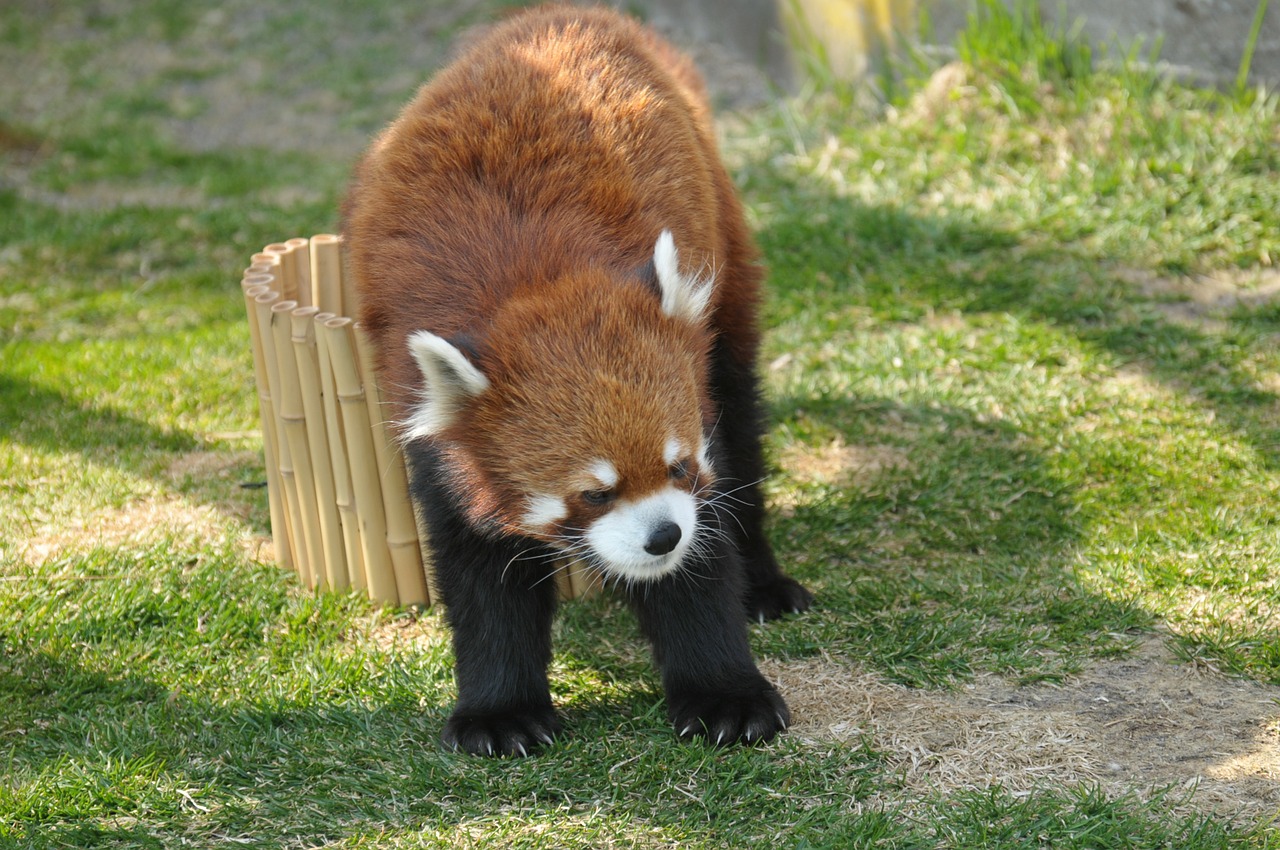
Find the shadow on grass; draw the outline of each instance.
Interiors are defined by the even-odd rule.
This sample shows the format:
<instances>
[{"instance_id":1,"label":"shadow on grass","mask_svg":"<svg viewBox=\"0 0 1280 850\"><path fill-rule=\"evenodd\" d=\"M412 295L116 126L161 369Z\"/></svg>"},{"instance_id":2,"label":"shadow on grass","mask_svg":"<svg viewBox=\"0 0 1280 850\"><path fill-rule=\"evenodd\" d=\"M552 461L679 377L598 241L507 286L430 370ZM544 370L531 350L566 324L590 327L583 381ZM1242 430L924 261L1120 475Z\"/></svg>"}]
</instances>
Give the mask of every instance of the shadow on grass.
<instances>
[{"instance_id":1,"label":"shadow on grass","mask_svg":"<svg viewBox=\"0 0 1280 850\"><path fill-rule=\"evenodd\" d=\"M1080 668L1084 656L1122 651L1118 635L1148 625L1151 619L1133 606L1082 591L1072 578L1073 555L1091 520L1075 499L1071 487L1043 462L1040 447L1005 422L980 422L968 411L946 406L908 405L889 398L779 398L781 409L801 409L809 425L840 434L845 445L890 446L899 464L880 470L869 480L806 489L776 521L780 557L795 574L818 589L818 606L803 618L759 631L758 641L766 655L844 654L902 684L927 688L969 678L978 670L995 670L1020 682L1059 681Z\"/></svg>"},{"instance_id":2,"label":"shadow on grass","mask_svg":"<svg viewBox=\"0 0 1280 850\"><path fill-rule=\"evenodd\" d=\"M777 399L775 410L787 428L839 435L848 446L892 445L906 462L881 472L872 484L812 489L778 526L789 559L803 563L800 573L827 585L827 601L838 600L815 634L803 635L818 646L873 647L865 656L892 677L911 684L927 684L983 666L1030 680L1070 674L1084 656L1120 650L1124 630L1152 623L1146 611L1084 591L1074 577L1080 545L1102 523L1146 513L1157 530L1168 507L1160 468L1132 473L1124 441L1147 439L1146 430L1100 437L1096 449L1058 445L1057 409L1030 426L983 418L947 402L948 392L927 387L931 372L920 371L906 396L924 403L857 391ZM1277 325L1273 312L1238 310L1203 327L1171 321L1151 296L1127 282L1124 260L1087 256L1085 247L1049 245L1041 235L1008 233L949 216L914 216L892 207L866 205L806 185L783 187L761 240L768 256L783 324L791 311L809 316L869 316L868 326L907 327L956 311L1003 349L1000 331L988 328L993 317L1009 316L1036 334L1055 334L1093 360L1089 368L1135 370L1248 447L1265 470L1280 469L1280 401L1249 369ZM959 366L961 388L995 386L979 373L1022 363L994 349ZM794 354L798 358L827 356L829 335L807 328L800 335L816 349ZM1187 512L1212 511L1216 497L1195 486ZM831 326L837 338L856 348L856 330ZM1192 515L1167 519L1182 533L1199 521ZM876 385L857 374L848 383L862 388ZM1167 484L1175 496L1190 479ZM1016 380L996 390L1016 393Z\"/></svg>"},{"instance_id":3,"label":"shadow on grass","mask_svg":"<svg viewBox=\"0 0 1280 850\"><path fill-rule=\"evenodd\" d=\"M110 406L83 402L25 379L0 373L0 419L6 423L5 435L8 439L55 452L76 452L95 462L115 463L130 472L147 473L142 459L148 451L188 451L199 445L196 437L183 431L158 428L153 424Z\"/></svg>"},{"instance_id":4,"label":"shadow on grass","mask_svg":"<svg viewBox=\"0 0 1280 850\"><path fill-rule=\"evenodd\" d=\"M5 423L1 435L8 441L29 446L50 454L78 454L86 465L110 466L125 473L155 480L166 489L184 494L253 529L257 533L268 534L269 520L265 489L259 487L261 457L255 462L237 454L211 467L200 462L210 445L186 430L162 427L102 402L87 402L20 377L0 373L0 422ZM16 479L8 484L19 493L32 484ZM190 471L179 470L189 460Z\"/></svg>"},{"instance_id":5,"label":"shadow on grass","mask_svg":"<svg viewBox=\"0 0 1280 850\"><path fill-rule=\"evenodd\" d=\"M726 752L699 745L676 744L660 704L643 688L606 703L581 704L565 713L566 736L536 759L494 760L443 752L436 738L448 708L421 704L409 695L271 694L270 683L217 704L161 685L157 661L143 660L127 675L103 674L71 660L74 647L93 635L73 627L61 631L65 649L9 643L0 657L0 684L11 697L0 727L5 743L6 780L0 787L8 822L0 825L0 838L24 838L59 846L168 846L179 837L270 836L282 846L389 833L522 833L568 822L579 830L585 820L607 833L618 827L612 818L639 819L646 834L669 831L674 839L714 829L719 814L744 805L755 814L789 807L772 788L792 782L823 788L837 777L850 794L864 796L874 791L882 769L873 753L856 747L823 760L799 759L787 747ZM696 806L668 786L701 774L705 790ZM601 820L602 806L616 814ZM653 788L670 798L652 799Z\"/></svg>"},{"instance_id":6,"label":"shadow on grass","mask_svg":"<svg viewBox=\"0 0 1280 850\"><path fill-rule=\"evenodd\" d=\"M1277 332L1277 310L1237 310L1216 322L1213 332L1171 320L1156 307L1159 293L1145 294L1124 278L1131 270L1122 258L1090 256L1082 245L1056 245L1034 230L1023 234L981 227L961 217L912 215L894 207L871 206L801 185L779 206L783 212L762 235L776 277L785 281L792 298L816 277L845 282L845 302L861 302L885 320L916 320L930 311L956 310L963 314L1002 313L1052 326L1101 351L1110 352L1117 364L1136 369L1213 413L1216 421L1246 440L1270 470L1280 466L1280 394L1262 387L1248 368L1249 338ZM811 241L821 244L820 250L792 249ZM815 223L812 210L824 211Z\"/></svg>"}]
</instances>

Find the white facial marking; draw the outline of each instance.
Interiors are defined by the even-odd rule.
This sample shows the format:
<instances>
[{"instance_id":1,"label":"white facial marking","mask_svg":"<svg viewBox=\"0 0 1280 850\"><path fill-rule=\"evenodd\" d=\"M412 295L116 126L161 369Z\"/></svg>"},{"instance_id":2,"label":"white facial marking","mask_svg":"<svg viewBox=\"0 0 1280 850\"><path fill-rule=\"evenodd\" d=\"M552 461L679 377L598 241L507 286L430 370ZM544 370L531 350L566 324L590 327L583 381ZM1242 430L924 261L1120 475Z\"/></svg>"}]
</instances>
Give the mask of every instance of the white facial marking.
<instances>
[{"instance_id":1,"label":"white facial marking","mask_svg":"<svg viewBox=\"0 0 1280 850\"><path fill-rule=\"evenodd\" d=\"M545 532L548 526L563 519L568 513L565 503L562 499L550 495L540 494L532 497L521 519L521 524L524 529L533 533Z\"/></svg>"},{"instance_id":2,"label":"white facial marking","mask_svg":"<svg viewBox=\"0 0 1280 850\"><path fill-rule=\"evenodd\" d=\"M664 463L669 467L685 456L684 446L678 439L674 437L668 440L664 448Z\"/></svg>"},{"instance_id":3,"label":"white facial marking","mask_svg":"<svg viewBox=\"0 0 1280 850\"><path fill-rule=\"evenodd\" d=\"M596 480L603 489L610 489L616 486L619 480L619 475L616 468L610 461L599 459L592 463L588 470L588 474Z\"/></svg>"},{"instance_id":4,"label":"white facial marking","mask_svg":"<svg viewBox=\"0 0 1280 850\"><path fill-rule=\"evenodd\" d=\"M654 265L662 297L662 310L668 316L682 318L695 324L702 321L710 303L714 281L714 273L703 279L697 275L682 274L679 269L678 253L670 230L663 230L655 243L654 256Z\"/></svg>"},{"instance_id":5,"label":"white facial marking","mask_svg":"<svg viewBox=\"0 0 1280 850\"><path fill-rule=\"evenodd\" d=\"M696 503L692 495L668 485L657 492L638 500L621 501L588 528L585 538L603 568L625 579L639 581L655 580L677 569L698 532ZM674 523L680 528L680 540L671 551L662 555L651 555L645 548L655 531L668 522Z\"/></svg>"}]
</instances>

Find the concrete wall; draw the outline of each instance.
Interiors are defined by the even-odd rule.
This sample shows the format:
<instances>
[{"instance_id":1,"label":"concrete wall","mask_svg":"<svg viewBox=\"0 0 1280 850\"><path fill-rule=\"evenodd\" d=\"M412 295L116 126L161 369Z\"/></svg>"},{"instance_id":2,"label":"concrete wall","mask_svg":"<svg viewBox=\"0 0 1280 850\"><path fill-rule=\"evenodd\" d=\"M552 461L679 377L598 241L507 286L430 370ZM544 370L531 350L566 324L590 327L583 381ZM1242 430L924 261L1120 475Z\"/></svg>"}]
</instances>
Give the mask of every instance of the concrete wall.
<instances>
[{"instance_id":1,"label":"concrete wall","mask_svg":"<svg viewBox=\"0 0 1280 850\"><path fill-rule=\"evenodd\" d=\"M1068 27L1082 19L1085 32L1092 42L1127 45L1141 38L1148 47L1161 38L1160 60L1192 71L1203 80L1224 83L1233 82L1260 0L1039 0L1046 20L1056 22L1061 12ZM837 24L849 15L858 16L866 33L876 29L875 16L887 7L901 11L917 4L909 0L632 0L623 6L639 9L667 33L687 35L683 43L714 42L732 51L735 55L765 68L770 77L785 86L791 80L781 9L801 8L820 21L812 28L817 34L847 39L847 29ZM1252 61L1252 81L1280 87L1280 0L1270 3ZM927 8L937 42L948 45L964 24L972 0L918 0Z\"/></svg>"},{"instance_id":2,"label":"concrete wall","mask_svg":"<svg viewBox=\"0 0 1280 850\"><path fill-rule=\"evenodd\" d=\"M1130 45L1140 38L1149 49L1160 38L1159 61L1191 72L1206 81L1229 84L1234 81L1258 6L1258 0L1073 0L1069 3L1041 0L1041 8L1046 20L1072 27L1078 20L1092 43ZM1280 1L1269 4L1251 64L1251 81L1275 87L1280 84ZM950 42L964 23L968 4L951 0L936 0L929 5L940 42Z\"/></svg>"}]
</instances>

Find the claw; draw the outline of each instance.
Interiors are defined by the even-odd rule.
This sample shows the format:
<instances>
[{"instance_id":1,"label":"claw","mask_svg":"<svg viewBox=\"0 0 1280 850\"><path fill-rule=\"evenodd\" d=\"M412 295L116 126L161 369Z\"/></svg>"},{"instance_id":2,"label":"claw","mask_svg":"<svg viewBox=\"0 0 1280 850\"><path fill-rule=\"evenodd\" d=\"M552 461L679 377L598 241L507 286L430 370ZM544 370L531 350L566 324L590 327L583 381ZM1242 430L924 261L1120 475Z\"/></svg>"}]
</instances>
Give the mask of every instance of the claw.
<instances>
[{"instance_id":1,"label":"claw","mask_svg":"<svg viewBox=\"0 0 1280 850\"><path fill-rule=\"evenodd\" d=\"M517 742L516 746L521 757L527 757L528 753L523 743Z\"/></svg>"}]
</instances>

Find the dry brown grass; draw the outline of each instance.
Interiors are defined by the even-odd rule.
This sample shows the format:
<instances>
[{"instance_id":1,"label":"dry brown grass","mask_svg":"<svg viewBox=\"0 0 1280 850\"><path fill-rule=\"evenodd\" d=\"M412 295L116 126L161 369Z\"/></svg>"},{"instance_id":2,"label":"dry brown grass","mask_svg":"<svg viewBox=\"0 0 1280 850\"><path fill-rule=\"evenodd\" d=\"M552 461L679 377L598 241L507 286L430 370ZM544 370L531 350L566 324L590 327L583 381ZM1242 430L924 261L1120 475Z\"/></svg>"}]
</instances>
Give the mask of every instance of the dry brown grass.
<instances>
[{"instance_id":1,"label":"dry brown grass","mask_svg":"<svg viewBox=\"0 0 1280 850\"><path fill-rule=\"evenodd\" d=\"M205 482L219 481L223 490L229 493L238 485L231 477L232 471L257 458L254 452L192 451L176 457L164 471L164 480L151 484L139 483L136 495L125 505L64 506L66 510L44 511L31 518L26 534L15 541L12 553L18 561L33 565L48 562L69 553L99 548L143 547L167 540L204 545L226 537L229 517L243 519L244 506L231 497L211 502L175 491L174 487L190 480ZM269 537L246 533L243 543L258 560L274 561Z\"/></svg>"},{"instance_id":2,"label":"dry brown grass","mask_svg":"<svg viewBox=\"0 0 1280 850\"><path fill-rule=\"evenodd\" d=\"M877 749L885 753L909 794L920 795L998 785L1018 795L1040 787L1097 783L1113 794L1134 791L1143 796L1168 785L1186 792L1179 807L1259 822L1280 811L1280 689L1234 679L1175 662L1161 637L1146 637L1130 657L1097 663L1064 684L1019 687L996 675L983 674L957 691L924 691L887 683L878 676L831 658L765 664L766 674L779 684L797 719L791 733L814 743L869 736Z\"/></svg>"}]
</instances>

